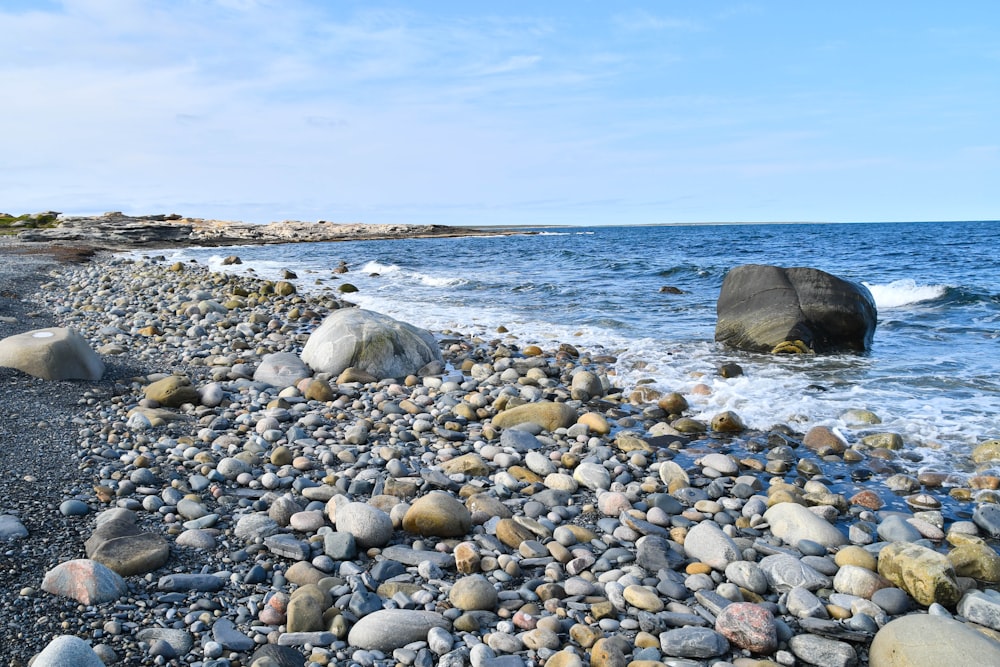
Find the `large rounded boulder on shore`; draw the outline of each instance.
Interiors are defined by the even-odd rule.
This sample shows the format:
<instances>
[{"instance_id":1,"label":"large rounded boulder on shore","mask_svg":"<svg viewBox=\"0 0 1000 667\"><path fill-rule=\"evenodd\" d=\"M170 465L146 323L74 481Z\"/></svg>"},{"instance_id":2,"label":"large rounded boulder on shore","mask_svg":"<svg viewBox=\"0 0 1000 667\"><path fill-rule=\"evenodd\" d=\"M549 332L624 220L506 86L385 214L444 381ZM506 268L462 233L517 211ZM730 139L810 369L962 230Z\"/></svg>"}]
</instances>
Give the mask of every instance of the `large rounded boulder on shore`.
<instances>
[{"instance_id":1,"label":"large rounded boulder on shore","mask_svg":"<svg viewBox=\"0 0 1000 667\"><path fill-rule=\"evenodd\" d=\"M877 309L870 291L864 286L812 268L787 268L765 265L741 265L730 270L725 277L717 303L716 340L734 348L755 352L788 353L807 353L864 352L870 349L877 321Z\"/></svg>"},{"instance_id":2,"label":"large rounded boulder on shore","mask_svg":"<svg viewBox=\"0 0 1000 667\"><path fill-rule=\"evenodd\" d=\"M0 367L14 368L30 375L48 380L75 380L98 381L103 375L105 366L100 357L80 334L69 328L54 327L21 333L0 340Z\"/></svg>"},{"instance_id":3,"label":"large rounded boulder on shore","mask_svg":"<svg viewBox=\"0 0 1000 667\"><path fill-rule=\"evenodd\" d=\"M869 664L873 667L937 667L943 665L958 667L1000 664L1000 643L979 632L972 627L951 618L927 614L911 614L893 620L881 628L875 636L869 651Z\"/></svg>"},{"instance_id":4,"label":"large rounded boulder on shore","mask_svg":"<svg viewBox=\"0 0 1000 667\"><path fill-rule=\"evenodd\" d=\"M433 362L443 365L443 358L434 337L427 331L385 315L362 309L350 308L335 311L309 336L301 355L302 360L316 372L325 372L336 376L350 367L362 370L379 379L400 378L413 374L418 374L423 367Z\"/></svg>"}]
</instances>

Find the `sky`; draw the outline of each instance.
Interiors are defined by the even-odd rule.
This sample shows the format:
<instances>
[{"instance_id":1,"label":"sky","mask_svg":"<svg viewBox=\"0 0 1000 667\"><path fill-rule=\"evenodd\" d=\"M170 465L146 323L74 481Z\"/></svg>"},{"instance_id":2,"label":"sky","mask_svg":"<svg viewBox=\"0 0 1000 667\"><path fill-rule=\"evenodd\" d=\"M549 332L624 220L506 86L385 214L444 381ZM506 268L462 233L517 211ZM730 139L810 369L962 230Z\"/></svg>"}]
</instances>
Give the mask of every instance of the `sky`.
<instances>
[{"instance_id":1,"label":"sky","mask_svg":"<svg viewBox=\"0 0 1000 667\"><path fill-rule=\"evenodd\" d=\"M329 0L2 0L0 30L5 35L0 80L0 212L157 213L257 222L280 220L471 225L594 225L714 222L970 220L1000 218L1000 3L990 0L935 2L670 1L402 2Z\"/></svg>"}]
</instances>

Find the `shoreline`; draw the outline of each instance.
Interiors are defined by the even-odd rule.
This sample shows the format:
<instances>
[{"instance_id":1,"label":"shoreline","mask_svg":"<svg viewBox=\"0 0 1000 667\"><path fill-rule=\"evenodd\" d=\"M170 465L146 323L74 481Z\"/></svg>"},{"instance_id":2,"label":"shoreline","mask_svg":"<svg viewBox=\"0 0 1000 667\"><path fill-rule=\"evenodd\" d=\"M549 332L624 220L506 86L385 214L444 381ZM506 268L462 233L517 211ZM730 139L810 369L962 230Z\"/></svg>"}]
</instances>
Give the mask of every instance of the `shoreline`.
<instances>
[{"instance_id":1,"label":"shoreline","mask_svg":"<svg viewBox=\"0 0 1000 667\"><path fill-rule=\"evenodd\" d=\"M22 229L13 240L19 244L56 244L73 243L110 251L151 250L190 246L213 247L239 245L252 245L427 238L454 238L472 236L499 236L529 234L533 232L511 228L465 227L438 225L382 224L285 221L260 224L186 217L175 214L134 216L115 211L98 216L58 216L56 226Z\"/></svg>"},{"instance_id":2,"label":"shoreline","mask_svg":"<svg viewBox=\"0 0 1000 667\"><path fill-rule=\"evenodd\" d=\"M827 605L853 611L834 582L846 544L792 546L774 535L762 512L745 512L748 503L782 493L814 507L846 536L858 525L878 526L904 511L921 520L919 539L943 551L945 534L990 537L969 519L976 505L949 498L945 480L917 482L910 495L929 495L945 507L909 511L885 485L893 466L875 456L850 464L828 444L812 448L801 434L670 430L654 396L634 407L620 392L581 402L571 394L573 368L601 375L604 362L553 349L534 357L494 341L441 337L452 369L439 379L406 383L329 383L335 394L330 401L304 400L298 389L258 387L248 376L265 352L300 350L306 333L338 305L334 300L292 294L229 307L213 319L181 307L190 292L205 291L210 300L226 304L238 287L254 294L262 281L210 273L200 266L125 261L102 254L79 266L38 260L16 299L0 303L0 316L14 303L40 316L0 325L0 333L58 321L78 329L97 347L118 345L103 381L46 383L0 368L0 380L18 408L9 421L22 440L42 420L29 413L40 406L31 393L58 397L59 455L46 459L67 482L58 490L29 457L8 457L0 515L14 498L30 504L13 508L30 535L5 547L34 555L47 571L66 558L80 558L98 512L116 506L134 511L142 527L170 541L170 561L150 575L128 577L126 627L108 626L115 602L79 616L76 602L40 591L38 562L27 562L3 590L14 603L1 620L24 635L10 664L23 664L56 634L74 634L114 651L120 664L144 664L152 643L137 640L139 631L166 619L195 614L182 628L193 643L184 664L222 665L236 654L244 665L261 646L280 643L283 624L267 625L251 610L308 585L291 578L292 566L304 562L343 595L362 589L391 605L388 589L363 584L362 571L398 570L386 550L424 545L426 557L454 557L459 541L474 545L478 563L471 573L444 566L442 587L412 566L400 575L411 608L437 612L449 621L452 648L434 659L462 650L520 658L523 665L558 661L559 645L571 645L582 659L596 652L572 627L590 627L625 657L614 637L630 641L629 658L672 659L661 637L654 650L649 638L672 632L667 613L717 620L730 597L769 611L780 642L767 655L781 664L802 657L787 636L822 637L851 648L863 665L879 622L924 610L927 604L896 614L860 605L841 622L790 613L770 578L762 592L712 564L715 546L702 553L685 540L699 525L713 526L756 560L783 554L827 570L828 585L817 588ZM270 513L289 493L293 506L317 520L319 490L329 487L367 505L386 506L389 517L434 488L461 500L485 493L477 524L457 538L418 537L395 525L388 543L362 550L353 558L333 559L324 548L333 520L307 530L280 528L311 557L296 561L265 541L237 537L241 516ZM489 423L502 411L496 401L511 395L555 399L572 404L579 417L595 412L610 429L536 434L547 465ZM197 385L220 384L230 404L174 409L179 420L145 428L126 413L142 403L142 388L161 373L183 372ZM167 572L198 573L226 573L218 618L229 618L253 649L216 651L210 626L195 613L212 595L186 593L175 600L156 586ZM505 594L488 610L462 610L449 595L458 580L475 573ZM402 661L346 644L348 628L326 647L294 649L319 659L391 664ZM608 481L578 481L569 504L546 505L534 499L554 490L540 470L575 479L583 469ZM193 519L148 498L164 496L168 486L182 491L216 521L202 528L186 527ZM382 478L382 484L414 484L390 506L367 485L367 469L387 470L399 460L405 471ZM515 548L498 536L503 507L529 531ZM220 474L222 459L249 458L246 480ZM212 548L179 545L180 535L192 531L215 540ZM667 611L645 597L620 597L631 585L656 592ZM656 562L636 544L645 537L664 541ZM86 504L85 514L66 516L57 509L69 498ZM259 317L260 337L226 333ZM543 598L529 582L563 586L562 596ZM361 614L345 599L336 617L342 626ZM469 402L485 412L454 418L454 406ZM297 456L279 465L272 455L281 446ZM472 375L476 363L508 378ZM246 583L256 564L265 572L263 582ZM871 478L850 479L859 467L873 468ZM716 654L739 664L741 650ZM463 458L476 467L446 470ZM475 617L479 630L455 627ZM747 497L733 492L738 483L751 487ZM451 397L440 388L449 381L458 385ZM105 501L94 488L103 486L113 492ZM31 283L53 287L29 295ZM349 430L367 423L364 439ZM139 333L140 321L160 332ZM34 446L50 453L47 437ZM417 411L396 411L407 400ZM802 485L773 483L798 477ZM963 590L977 583L961 575ZM120 333L100 332L113 323ZM208 486L191 483L202 474ZM607 561L609 550L623 560Z\"/></svg>"}]
</instances>

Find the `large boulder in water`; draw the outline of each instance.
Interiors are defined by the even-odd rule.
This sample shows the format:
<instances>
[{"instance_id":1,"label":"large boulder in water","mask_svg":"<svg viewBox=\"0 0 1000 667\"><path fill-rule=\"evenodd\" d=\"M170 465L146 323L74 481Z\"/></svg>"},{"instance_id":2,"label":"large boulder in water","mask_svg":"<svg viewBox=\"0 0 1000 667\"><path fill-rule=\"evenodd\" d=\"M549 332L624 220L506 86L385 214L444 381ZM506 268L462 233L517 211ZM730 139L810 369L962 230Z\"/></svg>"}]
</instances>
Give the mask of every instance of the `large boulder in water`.
<instances>
[{"instance_id":1,"label":"large boulder in water","mask_svg":"<svg viewBox=\"0 0 1000 667\"><path fill-rule=\"evenodd\" d=\"M56 327L25 332L0 340L0 367L14 368L30 375L48 380L78 380L97 381L103 376L105 365L99 356L82 336L72 329Z\"/></svg>"},{"instance_id":2,"label":"large boulder in water","mask_svg":"<svg viewBox=\"0 0 1000 667\"><path fill-rule=\"evenodd\" d=\"M335 311L309 336L301 355L302 360L315 371L338 375L348 367L358 368L377 378L400 378L417 373L425 366L433 362L444 364L441 352L433 336L428 332L385 315L362 309L351 308Z\"/></svg>"},{"instance_id":3,"label":"large boulder in water","mask_svg":"<svg viewBox=\"0 0 1000 667\"><path fill-rule=\"evenodd\" d=\"M715 340L745 351L778 353L813 352L821 353L842 352L864 352L870 348L877 320L877 312L874 300L868 289L859 283L851 282L813 268L786 268L764 265L745 265L732 268L725 277L717 303L717 320Z\"/></svg>"}]
</instances>

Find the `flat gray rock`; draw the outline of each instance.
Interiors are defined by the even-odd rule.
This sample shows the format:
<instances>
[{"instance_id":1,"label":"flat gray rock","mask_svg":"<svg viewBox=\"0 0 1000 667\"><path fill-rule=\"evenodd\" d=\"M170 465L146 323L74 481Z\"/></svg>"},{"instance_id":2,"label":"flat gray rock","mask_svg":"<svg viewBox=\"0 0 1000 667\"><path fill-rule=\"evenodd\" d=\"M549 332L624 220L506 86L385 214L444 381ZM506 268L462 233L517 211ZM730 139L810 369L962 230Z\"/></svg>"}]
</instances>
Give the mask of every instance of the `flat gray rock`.
<instances>
[{"instance_id":1,"label":"flat gray rock","mask_svg":"<svg viewBox=\"0 0 1000 667\"><path fill-rule=\"evenodd\" d=\"M770 587L779 592L786 592L798 586L813 591L823 588L829 588L832 584L831 579L792 556L784 554L777 554L764 557L758 564L768 580Z\"/></svg>"},{"instance_id":2,"label":"flat gray rock","mask_svg":"<svg viewBox=\"0 0 1000 667\"><path fill-rule=\"evenodd\" d=\"M806 540L818 543L828 548L839 546L847 543L847 537L833 525L807 508L796 503L787 502L775 504L764 512L764 518L769 524L773 534L792 546L797 546L800 541Z\"/></svg>"},{"instance_id":3,"label":"flat gray rock","mask_svg":"<svg viewBox=\"0 0 1000 667\"><path fill-rule=\"evenodd\" d=\"M729 642L724 636L712 629L699 627L685 627L664 632L659 635L660 647L664 654L668 656L691 658L709 658L721 655L729 651Z\"/></svg>"},{"instance_id":4,"label":"flat gray rock","mask_svg":"<svg viewBox=\"0 0 1000 667\"><path fill-rule=\"evenodd\" d=\"M234 651L247 651L254 647L255 643L252 639L236 628L235 624L229 619L224 617L219 619L212 625L212 634L214 639L225 648Z\"/></svg>"},{"instance_id":5,"label":"flat gray rock","mask_svg":"<svg viewBox=\"0 0 1000 667\"><path fill-rule=\"evenodd\" d=\"M183 656L191 650L194 644L194 640L190 632L178 629L153 627L139 630L135 635L138 640L147 642L151 644L158 641L166 642L176 653L179 656Z\"/></svg>"},{"instance_id":6,"label":"flat gray rock","mask_svg":"<svg viewBox=\"0 0 1000 667\"><path fill-rule=\"evenodd\" d=\"M829 667L852 667L858 664L857 654L853 647L847 643L810 634L793 636L789 641L789 646L796 657L808 664Z\"/></svg>"},{"instance_id":7,"label":"flat gray rock","mask_svg":"<svg viewBox=\"0 0 1000 667\"><path fill-rule=\"evenodd\" d=\"M429 630L433 627L450 628L450 623L439 613L420 610L384 609L363 617L351 629L347 640L351 646L364 649L377 650L387 653L413 642L426 641Z\"/></svg>"},{"instance_id":8,"label":"flat gray rock","mask_svg":"<svg viewBox=\"0 0 1000 667\"><path fill-rule=\"evenodd\" d=\"M380 554L385 558L397 561L407 565L416 566L425 561L428 561L443 569L454 567L454 556L451 554L428 550L416 550L403 545L393 545L383 549Z\"/></svg>"},{"instance_id":9,"label":"flat gray rock","mask_svg":"<svg viewBox=\"0 0 1000 667\"><path fill-rule=\"evenodd\" d=\"M967 592L958 603L957 611L969 621L996 630L1000 630L1000 592L993 590L988 589L980 591L976 590Z\"/></svg>"}]
</instances>

